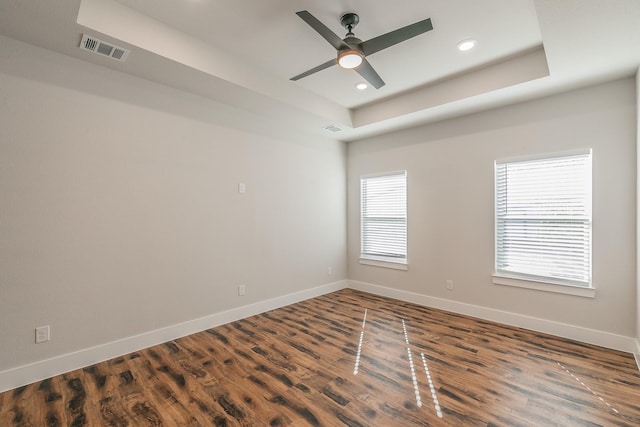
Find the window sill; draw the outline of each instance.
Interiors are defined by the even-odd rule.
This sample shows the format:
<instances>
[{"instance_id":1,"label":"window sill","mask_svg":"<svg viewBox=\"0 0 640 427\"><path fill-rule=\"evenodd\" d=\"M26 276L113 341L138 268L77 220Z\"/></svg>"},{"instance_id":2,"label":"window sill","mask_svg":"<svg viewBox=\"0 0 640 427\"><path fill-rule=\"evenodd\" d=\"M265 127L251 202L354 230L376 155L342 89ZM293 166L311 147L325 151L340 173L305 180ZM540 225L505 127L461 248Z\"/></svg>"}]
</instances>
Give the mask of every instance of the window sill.
<instances>
[{"instance_id":1,"label":"window sill","mask_svg":"<svg viewBox=\"0 0 640 427\"><path fill-rule=\"evenodd\" d=\"M360 257L359 260L360 264L373 266L392 269L408 271L408 266L406 260L398 261L394 260L390 262L388 259L378 258L370 258Z\"/></svg>"},{"instance_id":2,"label":"window sill","mask_svg":"<svg viewBox=\"0 0 640 427\"><path fill-rule=\"evenodd\" d=\"M493 274L493 283L498 285L511 286L548 292L564 294L590 298L595 298L595 288L591 287L585 287L569 285L538 281L500 274Z\"/></svg>"}]
</instances>

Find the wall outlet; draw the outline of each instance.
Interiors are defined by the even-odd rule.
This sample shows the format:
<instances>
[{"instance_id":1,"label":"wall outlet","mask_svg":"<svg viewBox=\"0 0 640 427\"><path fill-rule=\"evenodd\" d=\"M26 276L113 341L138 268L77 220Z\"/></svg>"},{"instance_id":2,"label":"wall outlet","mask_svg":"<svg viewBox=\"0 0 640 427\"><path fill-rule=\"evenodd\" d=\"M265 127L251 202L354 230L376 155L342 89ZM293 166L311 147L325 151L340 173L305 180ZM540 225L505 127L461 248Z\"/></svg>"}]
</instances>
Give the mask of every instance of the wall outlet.
<instances>
[{"instance_id":1,"label":"wall outlet","mask_svg":"<svg viewBox=\"0 0 640 427\"><path fill-rule=\"evenodd\" d=\"M240 296L244 296L246 292L246 286L244 285L239 285L238 288L238 295Z\"/></svg>"},{"instance_id":2,"label":"wall outlet","mask_svg":"<svg viewBox=\"0 0 640 427\"><path fill-rule=\"evenodd\" d=\"M447 281L446 279L446 288L449 290L453 290L453 280L448 279Z\"/></svg>"},{"instance_id":3,"label":"wall outlet","mask_svg":"<svg viewBox=\"0 0 640 427\"><path fill-rule=\"evenodd\" d=\"M246 187L245 183L239 183L238 186L238 192L241 193L245 193L246 191Z\"/></svg>"},{"instance_id":4,"label":"wall outlet","mask_svg":"<svg viewBox=\"0 0 640 427\"><path fill-rule=\"evenodd\" d=\"M45 326L37 327L35 330L35 343L41 343L45 342L50 341L50 327L51 326L47 325Z\"/></svg>"},{"instance_id":5,"label":"wall outlet","mask_svg":"<svg viewBox=\"0 0 640 427\"><path fill-rule=\"evenodd\" d=\"M330 277L332 274L332 268L330 265L327 269L327 273Z\"/></svg>"}]
</instances>

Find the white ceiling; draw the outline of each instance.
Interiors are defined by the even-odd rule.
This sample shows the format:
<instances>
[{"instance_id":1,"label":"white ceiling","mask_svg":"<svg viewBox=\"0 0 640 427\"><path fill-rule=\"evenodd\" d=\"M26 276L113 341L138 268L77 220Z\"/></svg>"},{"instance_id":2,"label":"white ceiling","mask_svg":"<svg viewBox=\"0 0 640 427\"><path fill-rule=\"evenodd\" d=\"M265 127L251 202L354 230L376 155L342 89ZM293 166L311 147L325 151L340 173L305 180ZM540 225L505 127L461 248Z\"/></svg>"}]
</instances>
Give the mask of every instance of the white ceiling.
<instances>
[{"instance_id":1,"label":"white ceiling","mask_svg":"<svg viewBox=\"0 0 640 427\"><path fill-rule=\"evenodd\" d=\"M351 140L409 126L541 96L635 73L640 63L640 0L408 0L393 3L382 0L340 0L319 2L308 0L89 0L0 0L0 34L210 98L273 122L343 140ZM335 57L335 50L294 12L306 9L341 37L345 35L338 18L345 12L358 12L361 21L354 31L363 41L426 18L431 18L434 30L367 57L386 83L381 89L356 90L355 84L363 80L356 72L335 66L293 83L289 78ZM83 32L132 50L124 64L78 49ZM478 40L476 49L459 53L455 44L466 37ZM330 124L344 129L332 134L321 128Z\"/></svg>"},{"instance_id":2,"label":"white ceiling","mask_svg":"<svg viewBox=\"0 0 640 427\"><path fill-rule=\"evenodd\" d=\"M435 30L368 57L387 85L379 90L358 91L354 85L363 79L354 71L349 72L335 67L294 83L348 108L352 108L367 103L444 78L452 74L541 45L542 40L533 3L529 0L441 1L407 1L392 5L387 1L354 0L346 2L282 1L258 2L254 0L187 0L178 8L176 0L117 0L123 4L203 41L224 50L257 69L285 80L335 57L335 49L331 46L294 13L300 10L308 10L343 39L346 32L339 22L340 14L355 10L361 18L354 32L363 41L423 19L431 18ZM477 50L466 53L458 52L456 43L471 36L482 41Z\"/></svg>"}]
</instances>

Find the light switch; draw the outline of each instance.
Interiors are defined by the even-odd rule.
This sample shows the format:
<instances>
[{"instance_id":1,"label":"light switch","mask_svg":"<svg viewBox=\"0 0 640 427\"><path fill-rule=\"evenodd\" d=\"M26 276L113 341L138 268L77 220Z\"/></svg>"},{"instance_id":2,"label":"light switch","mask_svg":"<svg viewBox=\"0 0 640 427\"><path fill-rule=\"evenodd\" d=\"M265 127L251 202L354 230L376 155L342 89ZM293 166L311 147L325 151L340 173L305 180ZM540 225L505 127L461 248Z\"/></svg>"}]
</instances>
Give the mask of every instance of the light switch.
<instances>
[{"instance_id":1,"label":"light switch","mask_svg":"<svg viewBox=\"0 0 640 427\"><path fill-rule=\"evenodd\" d=\"M46 326L42 326L35 329L36 334L35 335L35 342L37 343L41 343L46 342L50 340L50 326L48 325Z\"/></svg>"}]
</instances>

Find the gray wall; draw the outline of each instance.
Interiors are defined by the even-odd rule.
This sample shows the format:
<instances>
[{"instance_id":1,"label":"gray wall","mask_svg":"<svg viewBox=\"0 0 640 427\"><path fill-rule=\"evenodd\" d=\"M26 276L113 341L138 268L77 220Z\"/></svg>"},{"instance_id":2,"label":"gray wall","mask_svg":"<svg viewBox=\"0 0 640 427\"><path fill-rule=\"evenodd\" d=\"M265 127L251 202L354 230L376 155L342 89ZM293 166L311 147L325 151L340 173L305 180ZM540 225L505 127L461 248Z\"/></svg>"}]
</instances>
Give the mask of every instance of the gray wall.
<instances>
[{"instance_id":1,"label":"gray wall","mask_svg":"<svg viewBox=\"0 0 640 427\"><path fill-rule=\"evenodd\" d=\"M264 120L202 98L0 37L0 320L0 371L53 357L347 278L368 283L640 338L640 316L636 316L636 232L636 124L638 118L633 78L344 145L288 129L275 128ZM593 269L596 298L592 299L493 285L493 161L497 158L586 147L594 149L594 246ZM359 175L400 169L409 170L409 272L359 265ZM52 325L52 342L34 345L34 327ZM247 285L247 296L237 297L237 285ZM246 195L236 190L239 182L247 183ZM454 291L445 290L446 279L454 280Z\"/></svg>"},{"instance_id":2,"label":"gray wall","mask_svg":"<svg viewBox=\"0 0 640 427\"><path fill-rule=\"evenodd\" d=\"M346 149L343 143L284 130L270 138L240 128L269 131L269 123L199 97L4 38L0 39L0 371L252 303L346 279ZM51 324L52 341L34 345L34 327ZM238 297L237 285L247 286L247 296ZM238 183L246 182L247 194L238 194Z\"/></svg>"},{"instance_id":3,"label":"gray wall","mask_svg":"<svg viewBox=\"0 0 640 427\"><path fill-rule=\"evenodd\" d=\"M636 335L636 116L634 80L629 78L560 95L355 142L348 145L348 279L396 289L632 337ZM593 282L597 290L595 299L525 289L494 285L491 276L494 264L494 190L493 163L495 159L539 153L548 153L586 147L593 148ZM408 248L409 270L405 272L360 264L359 179L361 175L403 169L408 170ZM446 290L446 279L454 280L454 291Z\"/></svg>"},{"instance_id":4,"label":"gray wall","mask_svg":"<svg viewBox=\"0 0 640 427\"><path fill-rule=\"evenodd\" d=\"M637 210L638 218L636 223L637 245L636 271L637 277L636 302L636 314L637 318L636 333L637 344L636 353L639 358L637 359L640 369L640 196L638 196L638 191L640 191L640 171L638 171L638 178L636 192L636 196L638 199ZM637 142L636 146L637 154L637 160L636 165L640 165L640 67L636 73L636 107L637 119L636 123L637 137Z\"/></svg>"}]
</instances>

